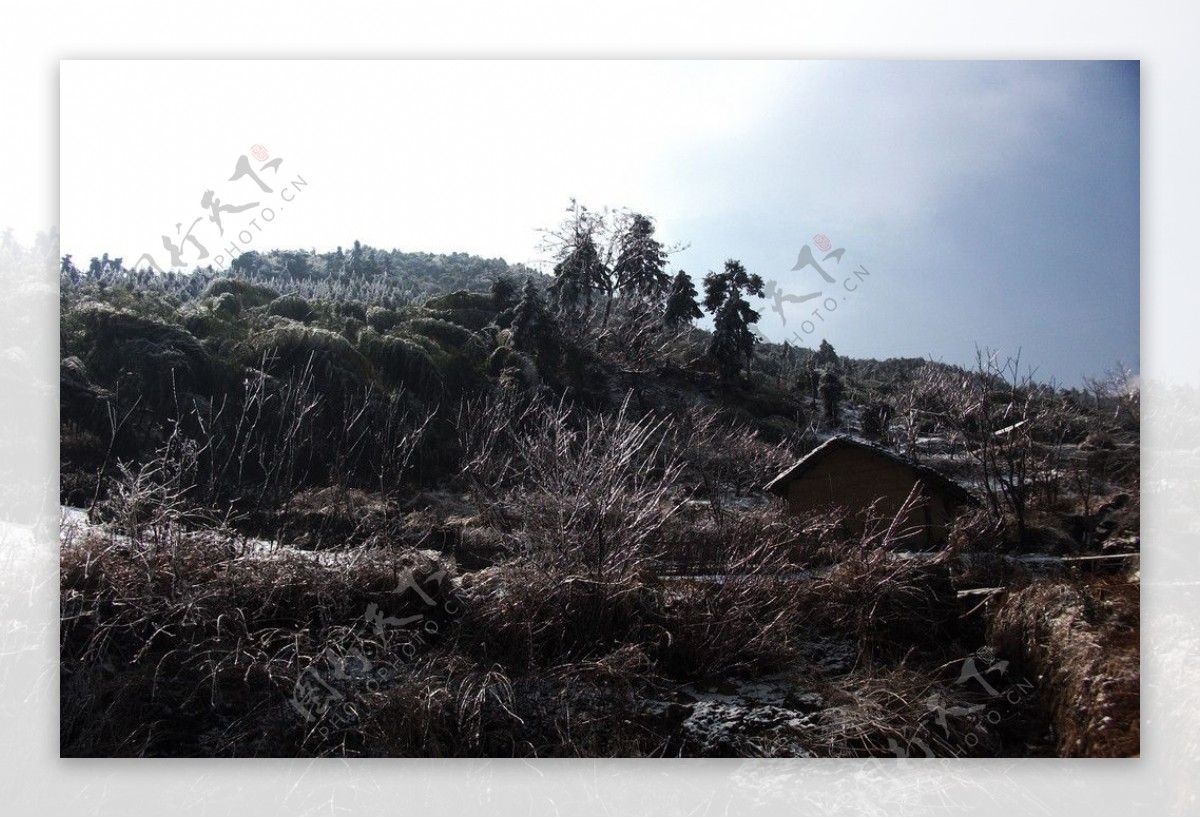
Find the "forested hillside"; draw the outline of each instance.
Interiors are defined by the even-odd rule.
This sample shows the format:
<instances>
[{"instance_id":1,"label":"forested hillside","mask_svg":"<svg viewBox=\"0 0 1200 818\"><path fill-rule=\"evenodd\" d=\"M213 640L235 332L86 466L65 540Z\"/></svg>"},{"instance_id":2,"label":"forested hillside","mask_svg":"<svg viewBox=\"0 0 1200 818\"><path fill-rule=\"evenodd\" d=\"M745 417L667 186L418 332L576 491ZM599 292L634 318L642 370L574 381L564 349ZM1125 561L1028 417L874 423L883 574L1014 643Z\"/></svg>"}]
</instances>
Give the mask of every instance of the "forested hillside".
<instances>
[{"instance_id":1,"label":"forested hillside","mask_svg":"<svg viewBox=\"0 0 1200 818\"><path fill-rule=\"evenodd\" d=\"M732 257L694 274L675 269L650 217L628 211L595 212L576 206L545 235L556 263L551 276L493 259L373 250L244 254L225 272L155 275L102 256L82 268L65 255L61 272L61 496L68 513L63 552L63 751L65 755L889 755L922 744L935 755L1136 754L1137 687L1138 391L1119 368L1074 391L1035 381L1023 362L980 353L971 369L918 359L850 360L825 341L816 350L764 343L754 330L764 281ZM845 508L812 518L791 516L762 489L773 476L834 434L847 434L944 472L980 499L939 552L901 558L895 521L874 517L864 535L847 536ZM1000 724L988 721L997 693L955 682L966 657L996 655L1039 682L1038 694L1005 704ZM1066 559L1104 556L1104 569L1084 575ZM1080 637L1120 647L1102 655L1080 645ZM925 706L934 695L957 716ZM749 683L760 693L725 695Z\"/></svg>"},{"instance_id":2,"label":"forested hillside","mask_svg":"<svg viewBox=\"0 0 1200 818\"><path fill-rule=\"evenodd\" d=\"M71 287L88 283L102 288L118 286L167 294L182 302L202 298L211 282L219 278L230 278L311 299L339 300L393 306L453 290L486 291L497 278L506 275L521 278L535 273L523 265L509 265L502 259L485 259L463 253L444 255L417 252L385 251L365 246L356 240L348 251L339 246L334 252L296 251L246 252L234 259L227 271L201 266L189 272L157 273L151 269L132 270L125 267L124 259L106 254L91 259L84 270L68 255L63 258L62 274Z\"/></svg>"}]
</instances>

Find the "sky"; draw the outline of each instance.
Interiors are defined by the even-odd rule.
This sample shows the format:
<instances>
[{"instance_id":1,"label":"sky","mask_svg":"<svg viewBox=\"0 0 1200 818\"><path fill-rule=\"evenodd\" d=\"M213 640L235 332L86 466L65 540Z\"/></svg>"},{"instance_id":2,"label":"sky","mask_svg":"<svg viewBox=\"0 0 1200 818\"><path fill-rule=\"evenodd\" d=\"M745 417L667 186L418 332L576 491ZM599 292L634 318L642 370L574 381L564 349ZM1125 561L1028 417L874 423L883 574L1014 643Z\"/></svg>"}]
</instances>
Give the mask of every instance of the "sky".
<instances>
[{"instance_id":1,"label":"sky","mask_svg":"<svg viewBox=\"0 0 1200 818\"><path fill-rule=\"evenodd\" d=\"M60 68L60 226L62 251L82 261L106 251L131 262L147 254L168 267L162 236L172 237L189 268L200 252L179 238L190 230L213 259L247 249L329 249L354 242L409 251L466 252L533 264L546 259L539 230L557 225L572 197L592 209L627 207L654 217L662 240L684 247L670 261L698 280L733 257L764 278L778 298L756 303L764 337L814 347L824 339L852 357L920 357L969 364L978 346L1021 357L1042 378L1073 386L1119 362L1139 371L1139 67L1137 62L605 61L390 61L386 62L64 61ZM220 235L200 200L209 189L226 209ZM793 270L806 244L833 284L811 266ZM241 156L260 179L231 178Z\"/></svg>"}]
</instances>

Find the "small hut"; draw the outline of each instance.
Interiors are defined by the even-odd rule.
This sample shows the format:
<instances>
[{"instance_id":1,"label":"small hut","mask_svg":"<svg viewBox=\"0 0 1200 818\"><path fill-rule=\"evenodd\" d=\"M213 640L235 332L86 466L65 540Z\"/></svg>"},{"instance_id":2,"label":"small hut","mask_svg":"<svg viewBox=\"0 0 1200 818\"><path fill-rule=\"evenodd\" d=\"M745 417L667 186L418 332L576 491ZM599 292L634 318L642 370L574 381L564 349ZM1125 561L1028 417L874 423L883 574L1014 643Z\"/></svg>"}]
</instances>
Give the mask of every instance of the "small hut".
<instances>
[{"instance_id":1,"label":"small hut","mask_svg":"<svg viewBox=\"0 0 1200 818\"><path fill-rule=\"evenodd\" d=\"M770 482L765 489L787 500L790 513L798 515L816 513L838 507L848 510L847 524L853 533L862 533L868 508L874 504L876 514L891 517L898 513L916 488L914 502L901 526L905 534L902 544L908 547L933 548L946 543L951 521L965 508L979 502L963 487L934 469L875 446L848 437L840 436L826 441Z\"/></svg>"}]
</instances>

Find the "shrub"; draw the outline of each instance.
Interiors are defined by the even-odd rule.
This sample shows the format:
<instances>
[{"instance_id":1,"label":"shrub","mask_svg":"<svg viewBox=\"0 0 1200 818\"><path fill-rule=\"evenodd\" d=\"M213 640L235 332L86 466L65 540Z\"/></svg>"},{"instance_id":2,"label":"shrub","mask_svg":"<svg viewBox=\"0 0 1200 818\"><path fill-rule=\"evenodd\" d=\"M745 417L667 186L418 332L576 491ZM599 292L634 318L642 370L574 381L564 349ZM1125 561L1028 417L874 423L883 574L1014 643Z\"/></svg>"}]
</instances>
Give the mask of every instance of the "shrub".
<instances>
[{"instance_id":1,"label":"shrub","mask_svg":"<svg viewBox=\"0 0 1200 818\"><path fill-rule=\"evenodd\" d=\"M473 333L469 330L448 321L435 318L414 318L402 324L402 331L407 334L417 334L422 335L435 341L444 348L448 350L463 349L473 340Z\"/></svg>"},{"instance_id":2,"label":"shrub","mask_svg":"<svg viewBox=\"0 0 1200 818\"><path fill-rule=\"evenodd\" d=\"M910 533L900 526L918 497L915 490L893 516L877 515L872 507L860 538L835 541L824 546L833 565L796 590L806 596L816 624L856 638L862 654L870 660L893 660L916 648L939 651L957 635L957 594L950 581L949 565L954 555L948 550L933 555L897 553L896 546Z\"/></svg>"},{"instance_id":3,"label":"shrub","mask_svg":"<svg viewBox=\"0 0 1200 818\"><path fill-rule=\"evenodd\" d=\"M395 310L376 306L372 306L366 312L366 323L378 333L386 333L401 322L401 315Z\"/></svg>"},{"instance_id":4,"label":"shrub","mask_svg":"<svg viewBox=\"0 0 1200 818\"><path fill-rule=\"evenodd\" d=\"M565 660L581 660L598 657L623 644L658 641L662 592L634 577L603 583L518 558L463 577L462 589L466 597L465 614L454 637L463 648L486 662L497 662L514 672L557 664Z\"/></svg>"},{"instance_id":5,"label":"shrub","mask_svg":"<svg viewBox=\"0 0 1200 818\"><path fill-rule=\"evenodd\" d=\"M269 287L253 284L244 280L228 278L220 278L212 281L203 293L204 297L219 297L227 294L233 296L242 308L265 306L279 297L279 293Z\"/></svg>"},{"instance_id":6,"label":"shrub","mask_svg":"<svg viewBox=\"0 0 1200 818\"><path fill-rule=\"evenodd\" d=\"M462 472L483 510L494 510L502 506L521 518L528 546L526 558L538 564L584 575L600 584L636 575L655 559L658 537L681 503L671 493L683 464L668 444L674 422L651 415L636 418L630 407L629 395L616 414L588 412L535 395L528 401L507 392L491 398L466 403L459 414L459 439L466 455Z\"/></svg>"},{"instance_id":7,"label":"shrub","mask_svg":"<svg viewBox=\"0 0 1200 818\"><path fill-rule=\"evenodd\" d=\"M178 327L93 303L68 312L63 318L63 356L74 355L81 359L95 382L107 385L120 383L124 392L140 396L153 407L172 407L179 392L205 393L212 389L214 380L213 364L196 338L190 333Z\"/></svg>"},{"instance_id":8,"label":"shrub","mask_svg":"<svg viewBox=\"0 0 1200 818\"><path fill-rule=\"evenodd\" d=\"M267 310L268 314L282 316L296 321L307 322L316 317L312 306L305 299L295 295L285 295L272 301L268 306Z\"/></svg>"},{"instance_id":9,"label":"shrub","mask_svg":"<svg viewBox=\"0 0 1200 818\"><path fill-rule=\"evenodd\" d=\"M240 345L240 362L247 366L258 366L274 377L294 378L305 372L311 372L314 390L336 409L348 396L360 391L371 382L371 366L346 338L336 333L321 329L289 324L255 334Z\"/></svg>"},{"instance_id":10,"label":"shrub","mask_svg":"<svg viewBox=\"0 0 1200 818\"><path fill-rule=\"evenodd\" d=\"M765 673L789 667L796 662L799 630L806 619L810 601L796 591L801 572L797 559L795 521L769 516L765 526L758 514L728 520L721 528L725 546L722 563L708 576L672 580L667 596L667 607L660 653L663 670L671 675L693 678Z\"/></svg>"},{"instance_id":11,"label":"shrub","mask_svg":"<svg viewBox=\"0 0 1200 818\"><path fill-rule=\"evenodd\" d=\"M393 387L404 386L421 395L436 395L441 390L441 377L428 352L413 340L364 330L359 339L359 347L384 384Z\"/></svg>"},{"instance_id":12,"label":"shrub","mask_svg":"<svg viewBox=\"0 0 1200 818\"><path fill-rule=\"evenodd\" d=\"M487 312L494 312L494 302L491 293L470 292L461 290L430 298L424 305L431 310L457 311L462 310L471 310Z\"/></svg>"},{"instance_id":13,"label":"shrub","mask_svg":"<svg viewBox=\"0 0 1200 818\"><path fill-rule=\"evenodd\" d=\"M301 685L315 670L346 701L354 701L364 680L345 673L345 659L370 654L380 666L399 665L432 646L431 640L415 641L412 629L386 626L377 631L365 623L372 606L394 620L410 616L445 626L450 588L447 570L421 553L360 553L355 560L329 565L286 551L268 554L243 551L232 532L217 530L194 534L173 526L157 547L136 537L116 540L95 531L67 536L61 550L61 748L63 756L243 756L314 755L360 751L361 741L336 729L328 740L317 735L328 720L308 722L292 707ZM417 593L397 594L398 577L410 577L433 606Z\"/></svg>"}]
</instances>

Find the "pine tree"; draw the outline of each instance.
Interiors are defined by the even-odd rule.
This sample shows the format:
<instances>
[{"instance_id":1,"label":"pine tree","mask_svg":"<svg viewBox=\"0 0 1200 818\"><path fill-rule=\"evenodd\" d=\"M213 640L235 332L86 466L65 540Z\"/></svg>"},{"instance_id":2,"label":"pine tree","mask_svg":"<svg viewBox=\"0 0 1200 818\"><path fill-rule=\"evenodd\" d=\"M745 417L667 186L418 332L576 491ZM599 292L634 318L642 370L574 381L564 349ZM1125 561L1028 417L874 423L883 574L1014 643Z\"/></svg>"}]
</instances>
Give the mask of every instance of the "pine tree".
<instances>
[{"instance_id":1,"label":"pine tree","mask_svg":"<svg viewBox=\"0 0 1200 818\"><path fill-rule=\"evenodd\" d=\"M703 313L699 307L697 300L697 291L692 280L685 271L680 270L673 279L665 308L664 322L667 326L676 327L690 323L694 320L702 317Z\"/></svg>"},{"instance_id":2,"label":"pine tree","mask_svg":"<svg viewBox=\"0 0 1200 818\"><path fill-rule=\"evenodd\" d=\"M653 222L646 216L636 213L631 215L628 228L619 236L617 261L614 265L614 287L624 296L636 295L648 298L657 303L666 292L672 281L665 271L667 255L663 245L654 237L655 229Z\"/></svg>"},{"instance_id":3,"label":"pine tree","mask_svg":"<svg viewBox=\"0 0 1200 818\"><path fill-rule=\"evenodd\" d=\"M516 283L509 275L501 275L494 280L491 286L492 303L496 314L494 321L499 328L511 328L515 309L519 301L520 292Z\"/></svg>"},{"instance_id":4,"label":"pine tree","mask_svg":"<svg viewBox=\"0 0 1200 818\"><path fill-rule=\"evenodd\" d=\"M774 356L776 370L777 386L782 389L786 381L788 381L794 372L795 356L795 351L786 339L780 348L779 346Z\"/></svg>"},{"instance_id":5,"label":"pine tree","mask_svg":"<svg viewBox=\"0 0 1200 818\"><path fill-rule=\"evenodd\" d=\"M714 333L709 352L717 362L724 377L735 375L743 360L748 371L757 339L749 327L760 319L760 314L749 306L742 293L762 297L764 285L760 275L748 273L738 260L728 259L722 273L709 273L704 279L705 293L704 308L714 315Z\"/></svg>"},{"instance_id":6,"label":"pine tree","mask_svg":"<svg viewBox=\"0 0 1200 818\"><path fill-rule=\"evenodd\" d=\"M844 390L844 386L841 379L834 370L828 370L821 376L819 389L824 406L825 418L837 423L839 412L839 403Z\"/></svg>"},{"instance_id":7,"label":"pine tree","mask_svg":"<svg viewBox=\"0 0 1200 818\"><path fill-rule=\"evenodd\" d=\"M823 339L817 351L814 355L813 360L814 365L820 367L825 368L837 366L839 362L839 358L834 348L827 340Z\"/></svg>"},{"instance_id":8,"label":"pine tree","mask_svg":"<svg viewBox=\"0 0 1200 818\"><path fill-rule=\"evenodd\" d=\"M708 353L716 362L723 378L731 379L737 375L743 361L748 363L756 342L754 335L748 327L760 317L741 296L737 290L731 290L725 301L715 312L713 334Z\"/></svg>"},{"instance_id":9,"label":"pine tree","mask_svg":"<svg viewBox=\"0 0 1200 818\"><path fill-rule=\"evenodd\" d=\"M573 244L554 268L554 280L550 287L553 308L560 315L573 315L585 314L590 311L597 282L605 278L604 266L594 240L590 232L581 230L576 236Z\"/></svg>"},{"instance_id":10,"label":"pine tree","mask_svg":"<svg viewBox=\"0 0 1200 818\"><path fill-rule=\"evenodd\" d=\"M518 287L509 275L500 275L493 282L490 289L493 302L493 306L498 314L514 306L517 302Z\"/></svg>"},{"instance_id":11,"label":"pine tree","mask_svg":"<svg viewBox=\"0 0 1200 818\"><path fill-rule=\"evenodd\" d=\"M559 335L557 325L531 278L527 278L522 294L522 298L513 311L512 328L513 344L517 350L533 354L542 366L551 366L556 365L559 351Z\"/></svg>"},{"instance_id":12,"label":"pine tree","mask_svg":"<svg viewBox=\"0 0 1200 818\"><path fill-rule=\"evenodd\" d=\"M730 259L725 262L723 273L710 273L704 278L705 295L704 308L711 313L715 314L725 302L731 293L750 295L763 297L764 284L760 275L748 273L738 260Z\"/></svg>"},{"instance_id":13,"label":"pine tree","mask_svg":"<svg viewBox=\"0 0 1200 818\"><path fill-rule=\"evenodd\" d=\"M863 410L861 418L862 435L868 439L887 442L889 425L894 412L892 405L884 401L874 401Z\"/></svg>"}]
</instances>

